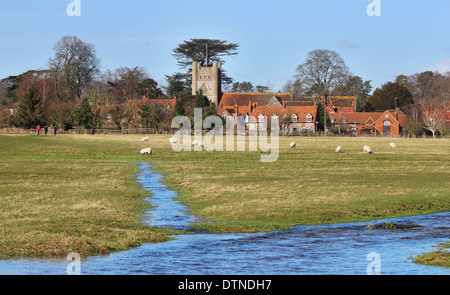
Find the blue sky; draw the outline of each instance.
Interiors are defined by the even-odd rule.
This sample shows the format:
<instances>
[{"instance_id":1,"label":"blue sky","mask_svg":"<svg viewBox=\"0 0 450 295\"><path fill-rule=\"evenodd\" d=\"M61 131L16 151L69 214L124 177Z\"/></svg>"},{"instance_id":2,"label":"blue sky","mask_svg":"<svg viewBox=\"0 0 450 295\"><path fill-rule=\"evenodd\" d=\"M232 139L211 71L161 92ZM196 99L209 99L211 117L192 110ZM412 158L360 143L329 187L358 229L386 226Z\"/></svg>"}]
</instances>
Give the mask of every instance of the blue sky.
<instances>
[{"instance_id":1,"label":"blue sky","mask_svg":"<svg viewBox=\"0 0 450 295\"><path fill-rule=\"evenodd\" d=\"M239 0L189 0L131 0L127 1L109 0L81 0L81 16L67 16L66 9L72 0L0 0L0 78L19 74L31 69L45 69L49 58L53 56L53 46L63 35L74 35L86 42L93 44L101 61L102 70L139 66L144 67L152 78L164 84L164 76L179 71L171 51L180 43L191 38L206 38L227 40L240 45L238 55L226 58L225 69L236 81L249 81L256 85L271 85L276 92L294 75L297 66L304 62L308 52L315 49L328 49L338 51L352 72L366 80L372 80L374 88L394 79L399 74L411 74L426 70L450 71L450 0L419 1L415 0L381 0L381 16L367 16L366 8L373 0Z\"/></svg>"}]
</instances>

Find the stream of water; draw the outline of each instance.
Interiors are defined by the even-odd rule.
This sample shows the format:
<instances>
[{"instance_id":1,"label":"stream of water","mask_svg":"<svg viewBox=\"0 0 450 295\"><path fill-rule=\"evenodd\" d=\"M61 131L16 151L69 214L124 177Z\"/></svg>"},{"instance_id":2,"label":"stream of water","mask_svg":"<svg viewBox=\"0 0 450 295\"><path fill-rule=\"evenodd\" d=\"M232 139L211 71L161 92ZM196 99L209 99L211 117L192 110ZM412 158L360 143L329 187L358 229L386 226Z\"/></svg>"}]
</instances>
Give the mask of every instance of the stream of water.
<instances>
[{"instance_id":1,"label":"stream of water","mask_svg":"<svg viewBox=\"0 0 450 295\"><path fill-rule=\"evenodd\" d=\"M381 275L450 275L450 269L442 267L428 266L412 263L412 259L419 254L436 250L436 244L448 241L450 234L450 212L436 214L354 223L311 226L296 226L289 230L252 234L219 234L197 233L176 236L172 241L156 244L145 244L127 251L115 253L105 256L88 257L80 262L80 273L88 275L132 275L137 274L182 275L367 275L368 267L374 261L369 254L375 252L378 258L377 266ZM185 206L176 200L176 192L167 189L162 176L154 172L149 164L140 164L141 173L137 176L137 181L153 195L147 199L155 208L145 214L144 220L152 226L189 229L189 224L196 220ZM0 261L0 274L67 274L68 261L60 260L20 259ZM366 229L368 225L382 224L393 221L401 229Z\"/></svg>"}]
</instances>

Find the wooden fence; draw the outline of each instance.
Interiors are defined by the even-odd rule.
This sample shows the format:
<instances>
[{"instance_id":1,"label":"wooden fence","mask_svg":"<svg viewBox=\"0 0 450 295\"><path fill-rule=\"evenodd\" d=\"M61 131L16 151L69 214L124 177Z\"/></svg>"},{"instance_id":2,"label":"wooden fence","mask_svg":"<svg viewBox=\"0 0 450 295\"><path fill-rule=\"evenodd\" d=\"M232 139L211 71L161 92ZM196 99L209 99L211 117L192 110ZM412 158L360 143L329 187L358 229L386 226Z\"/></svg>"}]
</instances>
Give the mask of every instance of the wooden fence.
<instances>
[{"instance_id":1,"label":"wooden fence","mask_svg":"<svg viewBox=\"0 0 450 295\"><path fill-rule=\"evenodd\" d=\"M120 130L112 129L95 129L93 134L112 135L124 135L128 134L135 135L140 135L163 134L170 135L174 133L166 130L157 130L149 128L134 128L132 129L124 129ZM7 127L3 128L0 128L0 134L31 134L36 133L36 129L26 129L14 127ZM330 132L327 132L327 137L403 137L403 135L395 136L384 136L378 133L374 135L375 134L357 134L359 135L351 134L334 134ZM325 137L323 132L291 133L286 133L280 132L279 135L281 136L294 137ZM92 129L78 129L62 130L58 129L56 134L86 134L88 135L92 133ZM53 136L53 131L50 127L48 130L48 134ZM202 134L204 135L210 131L203 130ZM45 135L44 130L40 130L40 134ZM245 135L248 135L248 131L247 131ZM421 136L425 138L429 136Z\"/></svg>"}]
</instances>

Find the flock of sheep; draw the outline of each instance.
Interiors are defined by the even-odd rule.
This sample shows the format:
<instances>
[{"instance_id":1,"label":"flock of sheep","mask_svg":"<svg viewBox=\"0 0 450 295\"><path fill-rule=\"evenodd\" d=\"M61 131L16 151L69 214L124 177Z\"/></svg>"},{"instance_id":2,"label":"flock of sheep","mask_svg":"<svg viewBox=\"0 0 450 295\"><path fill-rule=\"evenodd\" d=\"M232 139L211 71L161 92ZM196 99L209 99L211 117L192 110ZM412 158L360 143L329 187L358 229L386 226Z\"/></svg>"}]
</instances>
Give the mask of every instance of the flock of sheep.
<instances>
[{"instance_id":1,"label":"flock of sheep","mask_svg":"<svg viewBox=\"0 0 450 295\"><path fill-rule=\"evenodd\" d=\"M151 155L152 153L152 149L150 148L144 148L143 150L142 148L139 154L142 155L146 154ZM146 142L149 142L150 138L151 137L144 137L140 139L142 143Z\"/></svg>"},{"instance_id":2,"label":"flock of sheep","mask_svg":"<svg viewBox=\"0 0 450 295\"><path fill-rule=\"evenodd\" d=\"M363 152L367 154L373 154L372 149L371 150L370 146L365 145L364 147L363 145ZM338 146L335 150L335 153L342 153L343 151L343 150L342 146ZM290 144L290 148L295 148L296 146L296 142L291 142ZM395 148L397 147L395 143L393 142L391 142L390 145L391 148Z\"/></svg>"},{"instance_id":3,"label":"flock of sheep","mask_svg":"<svg viewBox=\"0 0 450 295\"><path fill-rule=\"evenodd\" d=\"M152 155L152 149L150 148L143 148L145 149L141 149L139 153L141 155L146 155L144 154ZM169 140L171 144L175 144L178 143L178 138L170 138ZM141 138L141 143L148 142L150 141L150 137L145 137ZM203 145L205 148L207 147Z\"/></svg>"},{"instance_id":4,"label":"flock of sheep","mask_svg":"<svg viewBox=\"0 0 450 295\"><path fill-rule=\"evenodd\" d=\"M192 143L193 146L198 146L206 149L206 145L200 141L194 140ZM152 153L152 149L150 148L145 148L140 151L140 155L142 155L146 154L151 155ZM367 154L373 154L372 150L371 150L370 146L365 145L364 147L363 145L363 152ZM344 151L343 150L342 146L338 146L335 150L335 153L341 153ZM170 138L169 140L171 144L175 144L179 142L177 138ZM141 138L141 143L148 142L149 142L150 138L151 137L145 137ZM296 146L296 142L291 142L290 144L290 148L295 148ZM393 142L391 142L390 145L391 148L396 148L396 144Z\"/></svg>"}]
</instances>

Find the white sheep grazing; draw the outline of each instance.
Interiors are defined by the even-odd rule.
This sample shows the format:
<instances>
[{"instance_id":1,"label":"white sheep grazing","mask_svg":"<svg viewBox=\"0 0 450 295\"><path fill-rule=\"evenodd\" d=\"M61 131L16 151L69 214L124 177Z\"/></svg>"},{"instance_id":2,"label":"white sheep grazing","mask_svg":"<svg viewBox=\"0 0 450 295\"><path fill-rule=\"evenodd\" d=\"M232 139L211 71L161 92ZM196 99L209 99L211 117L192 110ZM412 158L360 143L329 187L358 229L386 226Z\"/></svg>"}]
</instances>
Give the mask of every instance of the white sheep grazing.
<instances>
[{"instance_id":1,"label":"white sheep grazing","mask_svg":"<svg viewBox=\"0 0 450 295\"><path fill-rule=\"evenodd\" d=\"M342 146L338 146L335 150L335 153L341 153L342 151Z\"/></svg>"},{"instance_id":2,"label":"white sheep grazing","mask_svg":"<svg viewBox=\"0 0 450 295\"><path fill-rule=\"evenodd\" d=\"M291 142L290 144L290 148L295 148L296 146L296 142Z\"/></svg>"},{"instance_id":3,"label":"white sheep grazing","mask_svg":"<svg viewBox=\"0 0 450 295\"><path fill-rule=\"evenodd\" d=\"M152 149L150 148L144 148L146 149L142 149L139 154L142 155L146 154L151 155L152 155Z\"/></svg>"},{"instance_id":4,"label":"white sheep grazing","mask_svg":"<svg viewBox=\"0 0 450 295\"><path fill-rule=\"evenodd\" d=\"M393 142L391 142L390 145L391 148L396 148L396 144Z\"/></svg>"},{"instance_id":5,"label":"white sheep grazing","mask_svg":"<svg viewBox=\"0 0 450 295\"><path fill-rule=\"evenodd\" d=\"M149 142L150 138L151 137L143 137L142 139L141 137L141 142Z\"/></svg>"},{"instance_id":6,"label":"white sheep grazing","mask_svg":"<svg viewBox=\"0 0 450 295\"><path fill-rule=\"evenodd\" d=\"M170 143L173 145L178 143L179 142L178 138L175 138L173 137L169 139Z\"/></svg>"},{"instance_id":7,"label":"white sheep grazing","mask_svg":"<svg viewBox=\"0 0 450 295\"><path fill-rule=\"evenodd\" d=\"M363 149L364 153L371 154L373 153L370 147L366 145L363 147Z\"/></svg>"}]
</instances>

